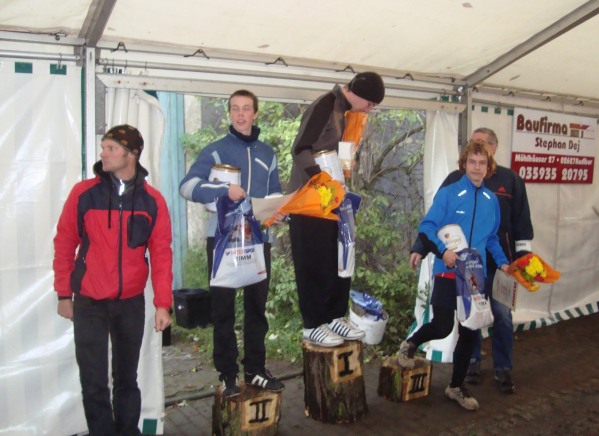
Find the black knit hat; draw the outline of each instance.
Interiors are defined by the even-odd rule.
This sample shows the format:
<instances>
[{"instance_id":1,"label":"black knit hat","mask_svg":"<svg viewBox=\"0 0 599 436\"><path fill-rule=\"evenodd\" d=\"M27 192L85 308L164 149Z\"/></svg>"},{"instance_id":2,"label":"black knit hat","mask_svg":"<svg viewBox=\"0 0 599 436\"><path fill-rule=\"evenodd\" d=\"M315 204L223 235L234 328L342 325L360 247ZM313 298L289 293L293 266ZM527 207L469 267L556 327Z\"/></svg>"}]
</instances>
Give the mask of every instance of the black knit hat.
<instances>
[{"instance_id":1,"label":"black knit hat","mask_svg":"<svg viewBox=\"0 0 599 436\"><path fill-rule=\"evenodd\" d=\"M385 93L384 83L381 76L374 72L363 72L357 74L348 85L349 90L358 96L368 101L378 104L383 100Z\"/></svg>"},{"instance_id":2,"label":"black knit hat","mask_svg":"<svg viewBox=\"0 0 599 436\"><path fill-rule=\"evenodd\" d=\"M144 147L144 141L142 136L138 129L127 124L114 126L103 136L102 140L107 139L113 140L123 146L138 158L139 158Z\"/></svg>"}]
</instances>

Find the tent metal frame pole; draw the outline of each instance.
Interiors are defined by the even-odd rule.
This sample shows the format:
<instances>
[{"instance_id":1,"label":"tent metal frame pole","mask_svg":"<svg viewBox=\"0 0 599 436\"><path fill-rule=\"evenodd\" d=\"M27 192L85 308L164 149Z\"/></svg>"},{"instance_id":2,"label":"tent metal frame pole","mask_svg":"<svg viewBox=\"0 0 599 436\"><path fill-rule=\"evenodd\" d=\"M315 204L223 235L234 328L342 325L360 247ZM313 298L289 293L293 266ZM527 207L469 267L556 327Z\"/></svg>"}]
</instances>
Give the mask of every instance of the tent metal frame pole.
<instances>
[{"instance_id":1,"label":"tent metal frame pole","mask_svg":"<svg viewBox=\"0 0 599 436\"><path fill-rule=\"evenodd\" d=\"M473 87L487 79L506 67L535 50L590 19L599 14L599 0L590 0L570 13L506 53L468 76L464 80L468 86Z\"/></svg>"},{"instance_id":2,"label":"tent metal frame pole","mask_svg":"<svg viewBox=\"0 0 599 436\"><path fill-rule=\"evenodd\" d=\"M85 74L84 97L85 106L84 123L84 165L85 171L84 178L93 176L93 165L97 150L96 145L96 75L95 71L96 59L96 49L93 47L88 47L84 51L85 55L84 70Z\"/></svg>"},{"instance_id":3,"label":"tent metal frame pole","mask_svg":"<svg viewBox=\"0 0 599 436\"><path fill-rule=\"evenodd\" d=\"M458 146L461 151L462 146L466 144L470 136L472 129L472 89L466 85L463 90L463 96L462 101L465 105L465 110L459 114L458 135Z\"/></svg>"},{"instance_id":4,"label":"tent metal frame pole","mask_svg":"<svg viewBox=\"0 0 599 436\"><path fill-rule=\"evenodd\" d=\"M81 61L81 56L77 55L52 54L50 53L41 53L21 52L17 51L1 50L0 53L0 58L28 59L33 60L47 60L61 62L77 62Z\"/></svg>"}]
</instances>

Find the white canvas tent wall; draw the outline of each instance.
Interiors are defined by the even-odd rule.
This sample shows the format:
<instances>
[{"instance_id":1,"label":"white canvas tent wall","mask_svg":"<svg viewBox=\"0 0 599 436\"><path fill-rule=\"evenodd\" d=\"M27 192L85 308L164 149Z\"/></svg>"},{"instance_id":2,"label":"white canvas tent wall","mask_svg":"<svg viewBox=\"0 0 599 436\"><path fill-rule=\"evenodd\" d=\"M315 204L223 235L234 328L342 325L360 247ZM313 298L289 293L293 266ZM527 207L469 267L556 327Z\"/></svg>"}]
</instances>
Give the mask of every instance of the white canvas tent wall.
<instances>
[{"instance_id":1,"label":"white canvas tent wall","mask_svg":"<svg viewBox=\"0 0 599 436\"><path fill-rule=\"evenodd\" d=\"M383 75L388 89L384 105L458 114L443 128L429 130L426 147L445 147L448 156L458 145L457 131L465 138L473 125L485 124L498 130L503 146L510 143L505 119L485 119L472 108L482 104L500 107L530 107L599 117L599 91L595 77L599 61L599 1L545 0L489 2L441 0L433 2L383 0L370 4L349 0L291 2L179 0L171 3L158 0L68 0L51 2L0 0L0 73L8 74L16 59L45 59L57 63L77 63L82 67L84 112L74 110L77 122L69 122L70 147L76 148L77 138L84 137L88 172L96 154L96 139L105 130L104 88L159 90L225 95L241 86L251 88L259 97L308 102L336 83L346 83L356 71L375 70ZM9 408L0 407L0 430L5 434L67 434L64 416L81 423L81 409L74 409L72 398L65 402L64 390L77 391L73 356L63 357L66 367L52 380L43 379L35 366L16 376L14 370L31 356L42 356L47 364L57 357L51 342L57 321L51 286L51 247L48 240L64 198L77 177L70 163L61 180L44 179L55 191L52 196L25 198L24 193L33 193L40 184L2 183L2 228L15 228L15 233L3 233L2 242L19 255L1 262L2 301L0 327L0 388L20 377L23 383L13 385L8 399L22 409L23 420L16 427L6 414ZM590 186L529 186L536 234L535 242L552 253L548 258L564 275L564 279L550 289L545 312L583 314L596 309L599 237L592 205L597 206L599 181ZM22 158L35 142L43 150L54 150L64 138L40 125L31 125L32 135L22 136L23 128L5 120L0 146L10 137L16 154ZM26 205L34 210L51 210L51 214L37 213L33 231L18 230L13 213ZM27 412L27 400L41 392L55 397L42 411ZM33 293L23 293L22 278L27 276L33 258L42 278L32 285ZM18 331L21 351L6 352L13 343L5 333ZM39 326L49 326L44 335L31 336L31 319ZM1 82L3 100L15 96L5 79ZM75 95L48 110L79 104ZM547 233L555 232L566 244L550 244ZM51 161L54 155L39 154L40 162ZM41 100L25 97L33 109ZM2 162L10 171L20 162ZM424 163L432 168L440 163L433 159ZM59 375L67 373L70 377L66 385Z\"/></svg>"}]
</instances>

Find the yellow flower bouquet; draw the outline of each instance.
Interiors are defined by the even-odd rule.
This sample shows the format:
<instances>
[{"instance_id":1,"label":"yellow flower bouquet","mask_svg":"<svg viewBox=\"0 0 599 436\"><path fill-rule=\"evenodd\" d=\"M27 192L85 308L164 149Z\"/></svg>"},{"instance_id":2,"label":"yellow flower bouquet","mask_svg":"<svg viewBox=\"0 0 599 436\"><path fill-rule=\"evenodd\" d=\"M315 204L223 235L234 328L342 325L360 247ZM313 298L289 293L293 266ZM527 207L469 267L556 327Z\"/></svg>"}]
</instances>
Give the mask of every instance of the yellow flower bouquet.
<instances>
[{"instance_id":1,"label":"yellow flower bouquet","mask_svg":"<svg viewBox=\"0 0 599 436\"><path fill-rule=\"evenodd\" d=\"M537 255L533 253L529 253L515 260L510 266L509 272L522 285L532 292L533 292L539 289L539 285L534 282L545 283L554 283L559 279L560 275L559 271L555 270L551 267L542 259Z\"/></svg>"},{"instance_id":2,"label":"yellow flower bouquet","mask_svg":"<svg viewBox=\"0 0 599 436\"><path fill-rule=\"evenodd\" d=\"M345 195L345 191L342 185L339 181L333 179L328 173L323 171L315 175L301 188L292 196L290 200L281 207L277 212L283 214L297 214L338 221L339 217L332 211L340 205ZM263 226L268 227L274 223L274 217L271 217L262 222Z\"/></svg>"}]
</instances>

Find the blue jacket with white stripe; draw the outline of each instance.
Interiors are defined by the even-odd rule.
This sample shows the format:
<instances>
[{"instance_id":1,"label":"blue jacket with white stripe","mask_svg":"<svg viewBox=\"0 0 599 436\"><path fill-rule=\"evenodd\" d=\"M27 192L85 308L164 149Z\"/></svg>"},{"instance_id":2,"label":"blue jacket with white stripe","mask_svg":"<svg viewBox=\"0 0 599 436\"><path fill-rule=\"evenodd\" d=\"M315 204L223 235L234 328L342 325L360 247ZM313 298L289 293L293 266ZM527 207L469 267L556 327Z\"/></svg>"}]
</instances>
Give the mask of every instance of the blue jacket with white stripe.
<instances>
[{"instance_id":1,"label":"blue jacket with white stripe","mask_svg":"<svg viewBox=\"0 0 599 436\"><path fill-rule=\"evenodd\" d=\"M444 226L452 224L458 224L466 237L470 248L476 248L481 255L486 268L486 261L485 250L489 251L498 265L509 263L501 247L497 234L501 218L498 200L494 193L482 185L477 188L464 174L459 181L439 189L429 210L419 226L419 236L422 240L426 248L436 254L433 270L434 275L444 272L453 272L454 270L447 268L441 258L446 249L442 240L437 236L437 232Z\"/></svg>"}]
</instances>

